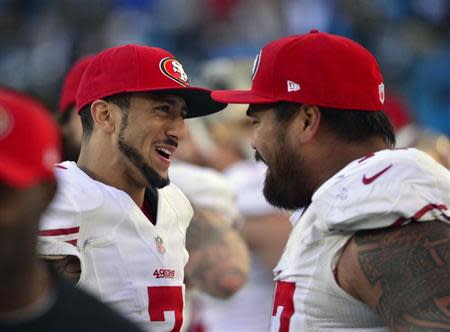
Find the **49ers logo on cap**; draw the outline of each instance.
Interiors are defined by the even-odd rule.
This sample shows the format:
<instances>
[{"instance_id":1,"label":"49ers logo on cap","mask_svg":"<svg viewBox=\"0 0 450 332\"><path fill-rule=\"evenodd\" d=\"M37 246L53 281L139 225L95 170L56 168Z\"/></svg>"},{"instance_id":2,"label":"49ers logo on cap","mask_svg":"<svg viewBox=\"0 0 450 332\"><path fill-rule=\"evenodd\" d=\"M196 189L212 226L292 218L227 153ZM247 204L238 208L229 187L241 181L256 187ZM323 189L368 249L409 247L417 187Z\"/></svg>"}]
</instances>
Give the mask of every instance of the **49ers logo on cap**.
<instances>
[{"instance_id":1,"label":"49ers logo on cap","mask_svg":"<svg viewBox=\"0 0 450 332\"><path fill-rule=\"evenodd\" d=\"M188 77L183 68L180 62L174 58L165 58L161 60L160 64L160 68L163 74L170 78L171 79L184 86L189 86L189 84Z\"/></svg>"}]
</instances>

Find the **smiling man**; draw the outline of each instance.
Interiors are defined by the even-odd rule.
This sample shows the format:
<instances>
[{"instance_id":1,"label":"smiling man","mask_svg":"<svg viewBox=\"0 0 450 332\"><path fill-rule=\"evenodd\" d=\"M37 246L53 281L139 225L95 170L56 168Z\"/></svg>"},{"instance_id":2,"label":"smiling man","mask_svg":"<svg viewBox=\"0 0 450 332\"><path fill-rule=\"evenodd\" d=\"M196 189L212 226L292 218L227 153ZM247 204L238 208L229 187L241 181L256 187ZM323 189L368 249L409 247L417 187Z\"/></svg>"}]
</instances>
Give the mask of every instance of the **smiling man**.
<instances>
[{"instance_id":1,"label":"smiling man","mask_svg":"<svg viewBox=\"0 0 450 332\"><path fill-rule=\"evenodd\" d=\"M450 331L450 316L448 307L450 300L450 173L420 150L412 149L394 149L395 139L391 125L383 112L384 88L382 76L375 58L360 45L346 38L316 31L307 34L288 37L273 41L264 47L255 62L251 91L214 91L212 95L217 102L250 104L248 114L253 124L252 144L259 158L268 165L264 193L268 201L279 207L292 210L305 208L303 213L294 213L290 219L294 225L285 250L274 271L276 283L272 315L271 331L334 331Z\"/></svg>"},{"instance_id":2,"label":"smiling man","mask_svg":"<svg viewBox=\"0 0 450 332\"><path fill-rule=\"evenodd\" d=\"M184 269L188 256L185 246L185 234L193 213L190 203L175 185L169 184L168 169L174 152L185 134L184 119L208 114L221 110L225 105L212 101L209 90L191 87L181 64L167 51L153 47L126 45L105 50L94 57L84 73L78 88L76 102L83 129L82 145L78 162L65 162L57 165L57 175L60 186L56 199L43 219L40 234L40 254L80 286L90 290L105 302L113 306L148 330L155 331L179 331L183 323L184 285Z\"/></svg>"}]
</instances>

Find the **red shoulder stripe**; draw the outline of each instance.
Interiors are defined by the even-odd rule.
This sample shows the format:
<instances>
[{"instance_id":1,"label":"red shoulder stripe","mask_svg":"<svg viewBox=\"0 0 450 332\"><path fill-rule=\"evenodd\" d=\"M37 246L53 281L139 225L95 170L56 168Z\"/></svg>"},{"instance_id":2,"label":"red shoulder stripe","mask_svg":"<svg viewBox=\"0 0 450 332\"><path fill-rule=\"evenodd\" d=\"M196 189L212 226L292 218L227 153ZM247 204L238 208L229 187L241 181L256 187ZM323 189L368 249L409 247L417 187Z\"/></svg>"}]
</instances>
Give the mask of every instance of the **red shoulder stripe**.
<instances>
[{"instance_id":1,"label":"red shoulder stripe","mask_svg":"<svg viewBox=\"0 0 450 332\"><path fill-rule=\"evenodd\" d=\"M43 230L39 231L39 236L50 236L67 235L77 233L79 232L79 227L73 227L71 228L57 229Z\"/></svg>"},{"instance_id":2,"label":"red shoulder stripe","mask_svg":"<svg viewBox=\"0 0 450 332\"><path fill-rule=\"evenodd\" d=\"M392 226L396 227L401 226L407 221L416 221L419 219L428 212L434 209L442 210L446 210L449 208L444 204L428 204L421 209L417 212L411 217L409 218L401 217L396 220L392 225ZM445 213L444 216L446 217Z\"/></svg>"}]
</instances>

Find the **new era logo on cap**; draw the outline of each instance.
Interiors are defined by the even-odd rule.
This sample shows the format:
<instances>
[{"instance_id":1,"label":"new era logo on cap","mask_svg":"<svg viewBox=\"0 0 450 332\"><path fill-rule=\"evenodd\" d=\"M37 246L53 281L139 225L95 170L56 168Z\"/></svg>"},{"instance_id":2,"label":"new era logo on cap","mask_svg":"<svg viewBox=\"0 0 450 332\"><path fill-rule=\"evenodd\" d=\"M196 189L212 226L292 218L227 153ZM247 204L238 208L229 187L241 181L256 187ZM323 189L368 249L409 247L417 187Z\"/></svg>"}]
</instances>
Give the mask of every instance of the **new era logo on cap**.
<instances>
[{"instance_id":1,"label":"new era logo on cap","mask_svg":"<svg viewBox=\"0 0 450 332\"><path fill-rule=\"evenodd\" d=\"M299 84L289 80L287 80L287 86L288 92L291 92L300 90L300 86Z\"/></svg>"}]
</instances>

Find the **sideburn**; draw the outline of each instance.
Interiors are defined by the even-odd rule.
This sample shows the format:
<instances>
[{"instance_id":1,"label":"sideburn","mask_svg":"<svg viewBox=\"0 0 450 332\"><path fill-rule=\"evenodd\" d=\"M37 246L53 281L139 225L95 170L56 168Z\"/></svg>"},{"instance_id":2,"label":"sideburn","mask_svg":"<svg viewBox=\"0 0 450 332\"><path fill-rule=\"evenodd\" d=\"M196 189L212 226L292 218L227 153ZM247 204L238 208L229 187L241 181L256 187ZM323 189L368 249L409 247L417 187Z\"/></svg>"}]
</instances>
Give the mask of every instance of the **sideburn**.
<instances>
[{"instance_id":1,"label":"sideburn","mask_svg":"<svg viewBox=\"0 0 450 332\"><path fill-rule=\"evenodd\" d=\"M118 148L123 154L139 171L146 180L149 186L156 188L162 188L170 184L170 179L161 177L145 160L139 152L125 141L124 133L128 125L128 109L122 109L123 116L119 131L118 140Z\"/></svg>"}]
</instances>

